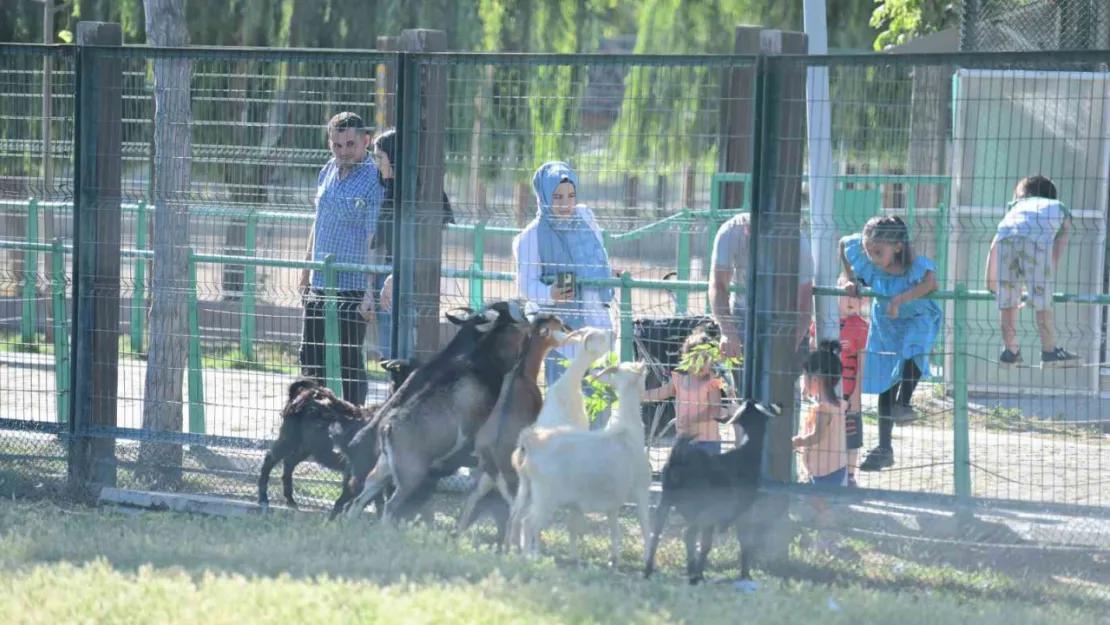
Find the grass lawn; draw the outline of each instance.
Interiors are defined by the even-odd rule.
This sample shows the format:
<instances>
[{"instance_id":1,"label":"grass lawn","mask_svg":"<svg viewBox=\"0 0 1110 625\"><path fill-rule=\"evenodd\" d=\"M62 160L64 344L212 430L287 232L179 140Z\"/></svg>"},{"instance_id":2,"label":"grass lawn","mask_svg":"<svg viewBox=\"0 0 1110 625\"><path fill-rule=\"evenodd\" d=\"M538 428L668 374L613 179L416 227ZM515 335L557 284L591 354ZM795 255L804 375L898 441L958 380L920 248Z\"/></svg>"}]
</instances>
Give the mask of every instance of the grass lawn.
<instances>
[{"instance_id":1,"label":"grass lawn","mask_svg":"<svg viewBox=\"0 0 1110 625\"><path fill-rule=\"evenodd\" d=\"M822 566L833 572L825 584L759 573L761 588L751 595L724 584L688 587L679 576L684 556L678 541L666 540L660 551L661 575L648 582L639 577L639 532L626 532L621 565L615 572L604 568L607 539L593 531L583 547L588 563L582 569L548 557L531 563L516 556L500 557L474 545L473 539L451 540L442 529L391 529L362 521L328 524L318 515L223 519L156 513L133 516L107 509L63 508L44 502L0 502L0 614L5 624L78 623L236 624L340 623L736 623L950 623L1094 623L1106 616L1105 604L1057 600L1050 594L1012 594L1023 585L988 573L972 575L915 565L898 572L851 557L838 564L794 550L791 566ZM710 559L726 567L736 550L726 540ZM556 530L547 539L553 551L565 550L565 537ZM721 568L711 566L710 575L721 578ZM865 544L846 546L866 551Z\"/></svg>"}]
</instances>

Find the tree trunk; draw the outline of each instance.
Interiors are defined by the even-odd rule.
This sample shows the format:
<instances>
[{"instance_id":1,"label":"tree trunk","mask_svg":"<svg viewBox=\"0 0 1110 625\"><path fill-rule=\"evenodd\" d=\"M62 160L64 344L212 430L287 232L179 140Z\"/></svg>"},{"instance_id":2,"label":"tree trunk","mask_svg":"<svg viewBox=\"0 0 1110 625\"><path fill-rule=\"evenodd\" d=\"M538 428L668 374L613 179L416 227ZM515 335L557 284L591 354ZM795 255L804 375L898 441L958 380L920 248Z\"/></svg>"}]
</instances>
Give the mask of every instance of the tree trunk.
<instances>
[{"instance_id":1,"label":"tree trunk","mask_svg":"<svg viewBox=\"0 0 1110 625\"><path fill-rule=\"evenodd\" d=\"M188 200L191 170L192 119L190 93L190 63L187 58L155 58L153 65L155 108L155 208L154 257L150 318L150 343L144 392L143 429L150 431L180 432L182 428L182 393L188 341L187 312L189 245L189 211ZM160 47L183 47L189 44L183 0L144 0L146 29L149 45ZM176 444L144 442L140 445L138 477L156 488L173 489L181 484L182 447Z\"/></svg>"}]
</instances>

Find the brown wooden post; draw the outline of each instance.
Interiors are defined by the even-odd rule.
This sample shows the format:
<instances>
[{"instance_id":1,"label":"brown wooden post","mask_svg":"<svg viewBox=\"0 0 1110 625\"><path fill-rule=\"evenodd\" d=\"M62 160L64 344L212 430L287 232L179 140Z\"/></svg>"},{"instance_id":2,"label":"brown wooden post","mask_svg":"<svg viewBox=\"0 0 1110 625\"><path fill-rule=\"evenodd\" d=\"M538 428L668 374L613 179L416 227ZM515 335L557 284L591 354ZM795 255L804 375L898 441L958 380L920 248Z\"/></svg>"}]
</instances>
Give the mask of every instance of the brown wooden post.
<instances>
[{"instance_id":1,"label":"brown wooden post","mask_svg":"<svg viewBox=\"0 0 1110 625\"><path fill-rule=\"evenodd\" d=\"M375 122L379 128L387 128L395 126L396 122L395 101L395 83L393 67L392 63L382 63L377 65L375 80ZM376 49L381 52L394 52L399 50L399 38L392 36L378 36L376 43Z\"/></svg>"},{"instance_id":2,"label":"brown wooden post","mask_svg":"<svg viewBox=\"0 0 1110 625\"><path fill-rule=\"evenodd\" d=\"M636 217L636 208L639 202L639 180L638 176L632 175L625 175L624 200L626 214L632 217Z\"/></svg>"},{"instance_id":3,"label":"brown wooden post","mask_svg":"<svg viewBox=\"0 0 1110 625\"><path fill-rule=\"evenodd\" d=\"M690 209L694 207L696 188L696 180L695 171L693 167L689 165L684 165L682 172L682 184L681 188L682 200L682 207Z\"/></svg>"},{"instance_id":4,"label":"brown wooden post","mask_svg":"<svg viewBox=\"0 0 1110 625\"><path fill-rule=\"evenodd\" d=\"M517 183L514 187L514 208L516 219L516 228L523 228L531 219L534 212L535 203L532 190L529 184L525 183Z\"/></svg>"},{"instance_id":5,"label":"brown wooden post","mask_svg":"<svg viewBox=\"0 0 1110 625\"><path fill-rule=\"evenodd\" d=\"M440 348L439 318L442 257L442 198L445 166L444 161L444 147L446 116L447 70L443 64L416 64L418 73L406 78L419 81L419 110L414 120L418 125L418 159L416 172L405 172L417 176L417 188L414 209L414 220L416 229L413 295L413 303L416 315L416 342L414 352L417 357L427 359ZM446 32L437 30L413 29L403 31L400 40L400 49L414 53L446 51Z\"/></svg>"},{"instance_id":6,"label":"brown wooden post","mask_svg":"<svg viewBox=\"0 0 1110 625\"><path fill-rule=\"evenodd\" d=\"M71 426L76 434L71 451L71 485L81 488L92 482L100 486L116 486L115 438L79 436L85 427L116 427L117 420L118 345L120 330L121 161L122 61L117 57L80 49L86 46L122 46L122 30L119 24L79 21L76 36L81 59L77 114L81 115L77 166L76 245L77 297L74 304L75 371Z\"/></svg>"},{"instance_id":7,"label":"brown wooden post","mask_svg":"<svg viewBox=\"0 0 1110 625\"><path fill-rule=\"evenodd\" d=\"M754 90L755 66L745 66L729 70L729 74L723 85L723 107L725 117L722 121L722 139L725 145L722 171L734 173L752 173L752 120L755 94ZM735 28L734 53L740 55L753 55L760 53L760 33L764 30L758 26L741 25ZM718 209L737 209L742 208L746 186L742 183L725 183L721 192L722 204ZM711 224L714 228L720 224Z\"/></svg>"},{"instance_id":8,"label":"brown wooden post","mask_svg":"<svg viewBox=\"0 0 1110 625\"><path fill-rule=\"evenodd\" d=\"M801 210L801 182L807 145L806 128L806 67L799 62L788 66L777 78L778 94L769 101L775 112L766 119L778 123L764 131L765 141L774 142L773 176L764 192L765 203L759 236L763 242L771 242L770 248L763 248L773 254L773 274L761 275L759 279L773 279L772 327L759 330L772 332L770 349L760 364L762 370L770 373L770 401L783 406L782 417L771 422L768 455L769 478L786 482L791 481L793 453L791 442L798 406L794 403L801 363L795 358L797 351L794 329L798 321L799 238ZM808 38L801 32L764 31L761 36L763 50L773 54L806 54Z\"/></svg>"},{"instance_id":9,"label":"brown wooden post","mask_svg":"<svg viewBox=\"0 0 1110 625\"><path fill-rule=\"evenodd\" d=\"M750 285L762 299L754 309L763 311L752 328L755 343L743 345L746 359L752 363L756 398L782 405L782 415L769 423L765 452L765 476L781 482L790 482L793 455L790 443L797 410L795 399L799 370L794 329L798 321L798 270L801 194L801 182L806 144L805 68L786 71L771 67L764 76L764 92L755 93L755 67L732 69L724 89L725 105L723 170L762 176L760 196L752 199L759 211L758 231L752 232L758 258L751 265L756 273L756 283ZM762 558L779 560L787 557L794 526L787 521L790 499L783 493L765 493L751 515L751 530L760 537ZM735 53L749 55L805 54L806 35L740 25L736 30ZM764 98L762 125L761 171L753 171L756 97ZM742 183L724 185L720 209L742 208L746 191Z\"/></svg>"}]
</instances>

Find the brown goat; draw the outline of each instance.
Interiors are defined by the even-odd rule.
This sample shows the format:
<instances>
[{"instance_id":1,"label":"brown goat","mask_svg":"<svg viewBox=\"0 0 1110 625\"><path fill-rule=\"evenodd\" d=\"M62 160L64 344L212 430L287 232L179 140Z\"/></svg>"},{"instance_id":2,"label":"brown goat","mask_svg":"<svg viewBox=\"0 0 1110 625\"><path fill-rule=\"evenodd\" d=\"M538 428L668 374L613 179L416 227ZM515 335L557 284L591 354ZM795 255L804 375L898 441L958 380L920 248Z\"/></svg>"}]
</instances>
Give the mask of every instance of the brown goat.
<instances>
[{"instance_id":1,"label":"brown goat","mask_svg":"<svg viewBox=\"0 0 1110 625\"><path fill-rule=\"evenodd\" d=\"M371 418L381 404L364 407L356 406L335 396L331 390L308 378L299 378L289 385L287 402L281 413L281 424L278 437L265 456L260 472L258 502L261 507L269 506L268 485L271 472L278 462L285 461L281 478L284 498L290 507L297 508L293 493L293 471L299 463L311 459L326 468L345 473L347 462L334 448L333 442L339 443L340 448ZM390 396L396 391L418 365L417 361L401 360L382 360L379 365L390 374Z\"/></svg>"},{"instance_id":2,"label":"brown goat","mask_svg":"<svg viewBox=\"0 0 1110 625\"><path fill-rule=\"evenodd\" d=\"M511 457L521 431L534 423L542 407L543 397L537 382L540 366L551 349L562 346L570 330L556 315L538 314L533 317L531 332L513 369L505 375L498 398L488 420L481 426L475 437L475 451L478 461L479 481L465 502L457 526L457 533L465 532L475 519L475 508L482 499L496 487L507 503L511 506L517 485L517 475L511 464ZM499 519L498 545L502 545L508 519Z\"/></svg>"}]
</instances>

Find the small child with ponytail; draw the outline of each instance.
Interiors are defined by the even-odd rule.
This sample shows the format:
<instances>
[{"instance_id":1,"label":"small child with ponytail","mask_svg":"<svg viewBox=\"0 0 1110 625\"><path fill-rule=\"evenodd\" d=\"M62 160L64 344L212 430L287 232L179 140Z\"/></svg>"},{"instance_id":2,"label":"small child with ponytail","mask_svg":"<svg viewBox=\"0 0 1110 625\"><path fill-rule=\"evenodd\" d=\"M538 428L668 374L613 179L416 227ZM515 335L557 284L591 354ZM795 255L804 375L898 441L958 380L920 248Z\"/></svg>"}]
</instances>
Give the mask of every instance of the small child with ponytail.
<instances>
[{"instance_id":1,"label":"small child with ponytail","mask_svg":"<svg viewBox=\"0 0 1110 625\"><path fill-rule=\"evenodd\" d=\"M837 388L842 374L841 347L839 340L822 340L815 351L810 352L803 364L804 384L803 388L809 399L803 406L802 433L792 439L793 449L802 451L802 461L812 483L835 486L846 486L848 474L848 457L845 416L847 405L837 394Z\"/></svg>"}]
</instances>

